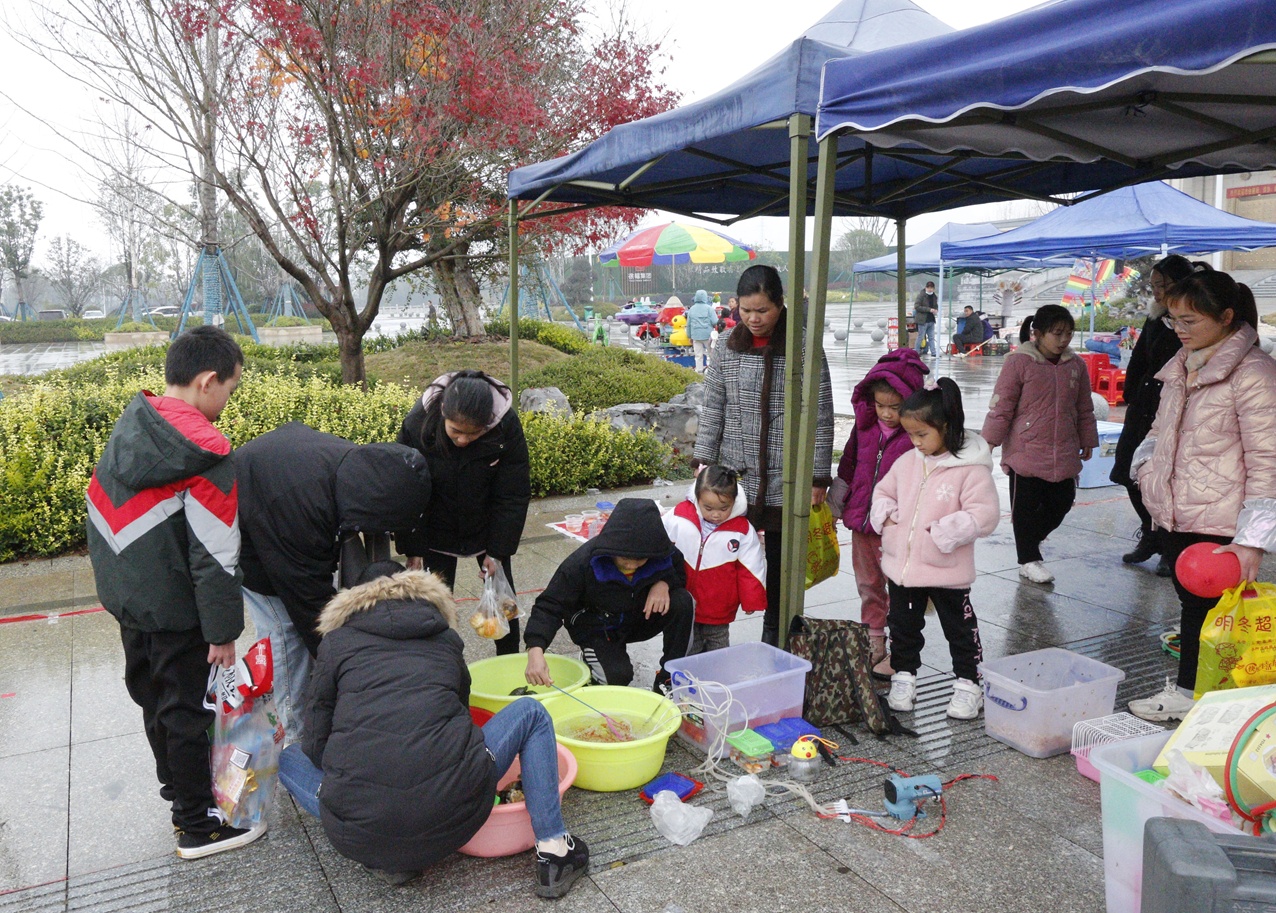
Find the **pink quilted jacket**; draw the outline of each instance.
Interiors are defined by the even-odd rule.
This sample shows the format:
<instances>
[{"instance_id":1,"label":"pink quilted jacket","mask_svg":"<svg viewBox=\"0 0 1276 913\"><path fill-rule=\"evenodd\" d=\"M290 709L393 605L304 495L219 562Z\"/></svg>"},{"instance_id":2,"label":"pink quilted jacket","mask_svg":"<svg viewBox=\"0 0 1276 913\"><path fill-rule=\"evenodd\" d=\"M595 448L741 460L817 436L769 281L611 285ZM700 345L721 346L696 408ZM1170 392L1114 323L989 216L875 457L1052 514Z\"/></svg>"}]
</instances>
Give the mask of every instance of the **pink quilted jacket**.
<instances>
[{"instance_id":1,"label":"pink quilted jacket","mask_svg":"<svg viewBox=\"0 0 1276 913\"><path fill-rule=\"evenodd\" d=\"M1190 389L1187 384L1187 350L1181 350L1156 376L1164 383L1158 412L1149 436L1156 439L1152 457L1138 469L1137 476L1144 502L1158 526L1174 531L1223 536L1236 535L1238 517L1246 499L1276 498L1276 361L1256 347L1257 333L1247 325L1222 342L1202 368Z\"/></svg>"},{"instance_id":2,"label":"pink quilted jacket","mask_svg":"<svg viewBox=\"0 0 1276 913\"><path fill-rule=\"evenodd\" d=\"M996 384L981 434L991 447L1002 446L1001 461L1002 469L1012 469L1019 475L1056 482L1076 477L1082 470L1080 448L1099 446L1087 368L1069 347L1056 365L1049 362L1030 340L1008 356Z\"/></svg>"},{"instance_id":3,"label":"pink quilted jacket","mask_svg":"<svg viewBox=\"0 0 1276 913\"><path fill-rule=\"evenodd\" d=\"M966 588L975 581L974 540L992 534L1000 519L1000 502L992 477L992 462L989 448L980 436L968 430L960 454L947 453L926 477L926 461L916 448L901 456L874 490L869 522L882 536L882 569L890 580L903 587Z\"/></svg>"}]
</instances>

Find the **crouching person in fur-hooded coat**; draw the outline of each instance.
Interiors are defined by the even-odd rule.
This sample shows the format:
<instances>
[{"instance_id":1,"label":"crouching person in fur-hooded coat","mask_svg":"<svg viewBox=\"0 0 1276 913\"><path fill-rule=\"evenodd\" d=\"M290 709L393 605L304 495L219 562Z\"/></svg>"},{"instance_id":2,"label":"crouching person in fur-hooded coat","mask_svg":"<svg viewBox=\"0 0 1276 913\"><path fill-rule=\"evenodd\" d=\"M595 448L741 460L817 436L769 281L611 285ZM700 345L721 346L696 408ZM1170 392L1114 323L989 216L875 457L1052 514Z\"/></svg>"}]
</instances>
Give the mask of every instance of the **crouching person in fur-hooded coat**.
<instances>
[{"instance_id":1,"label":"crouching person in fur-hooded coat","mask_svg":"<svg viewBox=\"0 0 1276 913\"><path fill-rule=\"evenodd\" d=\"M489 817L498 783L518 757L525 804L535 838L535 894L548 898L562 897L589 869L588 845L566 832L561 815L558 751L552 721L541 703L529 697L513 702L491 718L482 730L473 723L468 707L470 683L451 593L439 576L403 569L392 560L370 564L357 586L336 596L322 612L317 630L323 636L310 685L307 725L302 743L288 746L280 757L280 782L306 811L320 818L329 840L340 853L365 865L391 884L402 884L470 841Z\"/></svg>"},{"instance_id":2,"label":"crouching person in fur-hooded coat","mask_svg":"<svg viewBox=\"0 0 1276 913\"><path fill-rule=\"evenodd\" d=\"M437 576L420 572L406 572L376 579L338 594L323 610L317 627L322 639L310 684L303 751L324 776L319 796L322 823L329 840L341 854L376 869L394 872L419 871L453 852L469 840L490 815L498 774L480 729L473 725L468 709L470 679L463 657L463 641L453 628L456 617L452 594Z\"/></svg>"}]
</instances>

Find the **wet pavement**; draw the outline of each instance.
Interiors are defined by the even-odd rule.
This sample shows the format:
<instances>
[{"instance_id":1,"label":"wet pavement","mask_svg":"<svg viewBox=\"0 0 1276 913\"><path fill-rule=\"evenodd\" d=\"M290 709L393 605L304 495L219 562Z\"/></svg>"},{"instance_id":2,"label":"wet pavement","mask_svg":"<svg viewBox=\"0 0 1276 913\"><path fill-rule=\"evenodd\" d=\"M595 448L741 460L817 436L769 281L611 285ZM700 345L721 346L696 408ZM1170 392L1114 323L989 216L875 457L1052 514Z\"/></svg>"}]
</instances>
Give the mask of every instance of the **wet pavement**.
<instances>
[{"instance_id":1,"label":"wet pavement","mask_svg":"<svg viewBox=\"0 0 1276 913\"><path fill-rule=\"evenodd\" d=\"M266 837L248 848L193 862L177 860L166 805L160 800L139 711L124 693L118 627L98 605L88 559L70 557L0 566L0 911L183 911L219 908L277 911L521 911L534 907L532 853L492 860L453 856L403 888L388 887L333 851L318 823L277 790ZM1037 761L985 736L982 721L955 722L944 715L952 679L946 643L931 618L916 711L901 718L916 734L876 739L863 730L831 731L844 752L948 780L961 773L992 774L997 780L969 780L947 790L946 828L932 839L913 840L815 816L796 800L772 798L745 821L732 811L719 787L694 800L716 812L703 836L684 848L658 836L636 792L594 793L571 788L564 799L564 820L593 848L593 868L555 910L691 913L836 910L911 913L1066 910L1088 913L1105 909L1099 788L1077 774L1070 755ZM1080 490L1076 507L1044 547L1057 583L1044 587L1019 580L1008 518L976 550L979 575L971 593L988 659L1057 644L1124 669L1117 705L1155 690L1172 666L1155 639L1179 614L1170 583L1155 576L1151 565L1122 565L1138 523L1121 488ZM685 494L682 484L535 501L514 566L516 588L531 599L575 545L544 525L564 514L622 494L653 497L670 506ZM812 790L819 801L847 798L853 807L881 807L883 771L863 763L845 763L824 773ZM1002 358L939 358L939 372L956 377L966 394L969 423L978 428ZM843 571L807 592L806 611L815 617L859 618L845 531ZM883 348L852 343L842 355L827 337L840 402ZM657 657L651 644L634 647L639 687L650 683ZM664 769L690 772L700 760L674 739ZM477 573L462 568L457 586L464 616L479 591ZM758 639L761 619L741 616L730 632L735 643ZM491 647L462 625L469 660L491 656ZM1008 507L1005 476L997 472L1004 508ZM562 634L552 649L575 652ZM253 640L250 623L240 648Z\"/></svg>"}]
</instances>

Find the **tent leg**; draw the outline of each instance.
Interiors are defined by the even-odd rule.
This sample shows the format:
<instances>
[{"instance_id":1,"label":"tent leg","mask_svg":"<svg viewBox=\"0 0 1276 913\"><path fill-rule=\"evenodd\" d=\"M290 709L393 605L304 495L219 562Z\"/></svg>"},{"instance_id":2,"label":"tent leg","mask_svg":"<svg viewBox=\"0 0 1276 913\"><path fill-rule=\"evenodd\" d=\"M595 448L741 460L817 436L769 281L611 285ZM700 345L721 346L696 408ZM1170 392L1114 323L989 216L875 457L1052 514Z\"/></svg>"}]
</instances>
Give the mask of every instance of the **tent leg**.
<instances>
[{"instance_id":1,"label":"tent leg","mask_svg":"<svg viewBox=\"0 0 1276 913\"><path fill-rule=\"evenodd\" d=\"M786 647L790 618L801 613L805 563L806 534L809 512L809 495L804 494L798 482L802 477L802 465L798 453L799 427L803 391L801 387L803 306L806 242L805 238L811 117L795 113L789 119L790 157L789 230L789 286L784 388L785 394L785 413L783 449L783 494L781 591L779 595L779 647Z\"/></svg>"},{"instance_id":2,"label":"tent leg","mask_svg":"<svg viewBox=\"0 0 1276 913\"><path fill-rule=\"evenodd\" d=\"M844 355L849 351L849 334L851 329L857 280L857 276L852 270L852 280L848 306L846 332L846 336L844 340ZM813 276L813 280L817 280L818 276ZM825 282L825 287L827 290L827 282Z\"/></svg>"},{"instance_id":3,"label":"tent leg","mask_svg":"<svg viewBox=\"0 0 1276 913\"><path fill-rule=\"evenodd\" d=\"M519 371L518 356L519 329L518 325L519 307L518 272L518 223L517 204L515 200L510 200L508 214L509 260L509 289L508 294L510 309L510 371L509 386L516 404L519 395L518 382Z\"/></svg>"},{"instance_id":4,"label":"tent leg","mask_svg":"<svg viewBox=\"0 0 1276 913\"><path fill-rule=\"evenodd\" d=\"M907 308L907 255L905 235L906 227L906 220L902 218L896 220L897 260L897 307L898 329L898 343L901 348L908 347Z\"/></svg>"}]
</instances>

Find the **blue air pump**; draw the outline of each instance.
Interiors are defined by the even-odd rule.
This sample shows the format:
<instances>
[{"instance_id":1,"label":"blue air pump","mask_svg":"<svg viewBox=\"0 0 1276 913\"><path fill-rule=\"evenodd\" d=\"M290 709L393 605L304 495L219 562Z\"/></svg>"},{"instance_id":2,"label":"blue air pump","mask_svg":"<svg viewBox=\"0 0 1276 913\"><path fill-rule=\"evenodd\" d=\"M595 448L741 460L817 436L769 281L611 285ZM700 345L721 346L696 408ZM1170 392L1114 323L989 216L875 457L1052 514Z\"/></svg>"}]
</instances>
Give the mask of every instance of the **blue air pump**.
<instances>
[{"instance_id":1,"label":"blue air pump","mask_svg":"<svg viewBox=\"0 0 1276 913\"><path fill-rule=\"evenodd\" d=\"M901 821L911 820L919 814L924 815L918 806L927 799L939 799L942 793L942 782L938 776L930 775L907 777L893 773L885 782L885 807L888 814Z\"/></svg>"}]
</instances>

